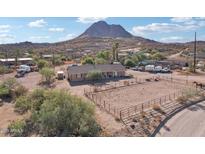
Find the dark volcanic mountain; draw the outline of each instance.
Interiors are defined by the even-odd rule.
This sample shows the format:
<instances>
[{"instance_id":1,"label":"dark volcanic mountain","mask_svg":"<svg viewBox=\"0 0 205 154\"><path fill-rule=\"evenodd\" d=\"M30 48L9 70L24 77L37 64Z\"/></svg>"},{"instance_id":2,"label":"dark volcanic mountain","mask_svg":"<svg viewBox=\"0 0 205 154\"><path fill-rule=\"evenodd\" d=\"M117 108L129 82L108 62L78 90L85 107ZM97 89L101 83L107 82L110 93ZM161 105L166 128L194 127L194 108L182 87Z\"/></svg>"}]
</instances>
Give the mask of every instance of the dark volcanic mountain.
<instances>
[{"instance_id":1,"label":"dark volcanic mountain","mask_svg":"<svg viewBox=\"0 0 205 154\"><path fill-rule=\"evenodd\" d=\"M79 36L80 37L106 37L115 38L119 37L124 38L129 38L133 37L130 33L125 30L121 25L113 25L115 24L110 25L108 24L104 21L101 21L97 22L91 25L84 33Z\"/></svg>"}]
</instances>

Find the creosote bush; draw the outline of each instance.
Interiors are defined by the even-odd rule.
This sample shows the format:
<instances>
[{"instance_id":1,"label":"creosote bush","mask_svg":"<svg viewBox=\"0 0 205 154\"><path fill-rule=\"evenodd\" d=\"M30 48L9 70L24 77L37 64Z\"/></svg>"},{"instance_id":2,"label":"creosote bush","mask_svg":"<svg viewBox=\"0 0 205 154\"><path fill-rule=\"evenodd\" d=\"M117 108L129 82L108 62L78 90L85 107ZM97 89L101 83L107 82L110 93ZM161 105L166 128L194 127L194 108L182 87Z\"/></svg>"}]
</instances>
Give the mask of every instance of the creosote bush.
<instances>
[{"instance_id":1,"label":"creosote bush","mask_svg":"<svg viewBox=\"0 0 205 154\"><path fill-rule=\"evenodd\" d=\"M23 120L19 120L11 122L9 126L8 127L8 132L11 136L16 137L20 137L24 136L26 124L27 123Z\"/></svg>"}]
</instances>

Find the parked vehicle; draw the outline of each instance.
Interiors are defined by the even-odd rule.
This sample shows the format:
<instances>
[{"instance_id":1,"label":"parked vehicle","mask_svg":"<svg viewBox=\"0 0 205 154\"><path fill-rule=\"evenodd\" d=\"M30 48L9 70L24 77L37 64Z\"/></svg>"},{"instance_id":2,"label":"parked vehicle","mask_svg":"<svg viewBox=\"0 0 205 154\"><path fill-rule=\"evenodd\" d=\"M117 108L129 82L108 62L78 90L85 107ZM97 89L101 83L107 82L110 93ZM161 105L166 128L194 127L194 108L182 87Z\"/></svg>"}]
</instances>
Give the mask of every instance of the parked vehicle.
<instances>
[{"instance_id":1,"label":"parked vehicle","mask_svg":"<svg viewBox=\"0 0 205 154\"><path fill-rule=\"evenodd\" d=\"M24 72L29 73L31 70L30 66L26 65L21 65L20 65L18 70L17 68L17 72L22 71L26 71Z\"/></svg>"},{"instance_id":2,"label":"parked vehicle","mask_svg":"<svg viewBox=\"0 0 205 154\"><path fill-rule=\"evenodd\" d=\"M63 80L65 77L65 75L63 71L58 71L57 74L57 79L59 80Z\"/></svg>"},{"instance_id":3,"label":"parked vehicle","mask_svg":"<svg viewBox=\"0 0 205 154\"><path fill-rule=\"evenodd\" d=\"M39 71L38 66L34 66L36 65L29 67L31 68L31 72L35 72Z\"/></svg>"},{"instance_id":4,"label":"parked vehicle","mask_svg":"<svg viewBox=\"0 0 205 154\"><path fill-rule=\"evenodd\" d=\"M163 68L161 71L161 73L172 73L172 71L170 69L166 67L167 68Z\"/></svg>"},{"instance_id":5,"label":"parked vehicle","mask_svg":"<svg viewBox=\"0 0 205 154\"><path fill-rule=\"evenodd\" d=\"M145 67L145 71L152 72L154 71L155 67L154 65L146 65Z\"/></svg>"},{"instance_id":6,"label":"parked vehicle","mask_svg":"<svg viewBox=\"0 0 205 154\"><path fill-rule=\"evenodd\" d=\"M18 73L14 76L17 78L24 77L24 75L27 73L23 70L20 70L16 72Z\"/></svg>"},{"instance_id":7,"label":"parked vehicle","mask_svg":"<svg viewBox=\"0 0 205 154\"><path fill-rule=\"evenodd\" d=\"M142 71L141 72L145 71L145 67L143 66L139 66L138 69L138 71Z\"/></svg>"},{"instance_id":8,"label":"parked vehicle","mask_svg":"<svg viewBox=\"0 0 205 154\"><path fill-rule=\"evenodd\" d=\"M138 71L138 66L134 66L136 67L132 67L131 70Z\"/></svg>"},{"instance_id":9,"label":"parked vehicle","mask_svg":"<svg viewBox=\"0 0 205 154\"><path fill-rule=\"evenodd\" d=\"M157 66L154 68L154 72L159 73L162 71L162 66Z\"/></svg>"}]
</instances>

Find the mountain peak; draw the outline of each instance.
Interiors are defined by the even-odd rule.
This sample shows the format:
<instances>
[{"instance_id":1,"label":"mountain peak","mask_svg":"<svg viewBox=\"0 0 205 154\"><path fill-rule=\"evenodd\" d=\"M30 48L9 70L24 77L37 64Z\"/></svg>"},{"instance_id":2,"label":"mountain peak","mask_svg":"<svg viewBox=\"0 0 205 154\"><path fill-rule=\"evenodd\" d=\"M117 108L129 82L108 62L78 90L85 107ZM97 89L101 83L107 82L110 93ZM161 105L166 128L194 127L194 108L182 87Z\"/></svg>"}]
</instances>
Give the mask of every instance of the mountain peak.
<instances>
[{"instance_id":1,"label":"mountain peak","mask_svg":"<svg viewBox=\"0 0 205 154\"><path fill-rule=\"evenodd\" d=\"M130 33L125 30L121 25L116 25L114 24L110 25L108 24L104 21L99 21L95 23L90 26L84 33L79 36L80 37L108 37L112 38L123 37L121 38L125 37L128 38L133 37Z\"/></svg>"}]
</instances>

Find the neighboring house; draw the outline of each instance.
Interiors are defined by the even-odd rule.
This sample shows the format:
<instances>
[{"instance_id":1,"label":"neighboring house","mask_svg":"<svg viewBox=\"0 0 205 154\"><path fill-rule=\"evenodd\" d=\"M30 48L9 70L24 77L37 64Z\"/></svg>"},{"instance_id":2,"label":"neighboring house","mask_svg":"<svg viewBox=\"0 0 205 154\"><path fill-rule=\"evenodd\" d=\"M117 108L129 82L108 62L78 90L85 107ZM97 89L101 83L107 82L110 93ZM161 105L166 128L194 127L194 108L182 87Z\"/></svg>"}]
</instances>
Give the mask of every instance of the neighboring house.
<instances>
[{"instance_id":1,"label":"neighboring house","mask_svg":"<svg viewBox=\"0 0 205 154\"><path fill-rule=\"evenodd\" d=\"M0 64L5 65L15 65L15 62L16 64L15 58L10 58L6 59L0 59ZM28 64L32 63L33 59L31 58L18 58L18 64Z\"/></svg>"},{"instance_id":2,"label":"neighboring house","mask_svg":"<svg viewBox=\"0 0 205 154\"><path fill-rule=\"evenodd\" d=\"M68 80L71 81L80 81L87 80L87 75L89 72L97 70L98 71L102 72L102 77L103 79L119 77L124 77L125 75L125 67L123 65L119 64L95 64L97 65L85 64L87 65L75 66L68 66L67 70L68 72Z\"/></svg>"},{"instance_id":3,"label":"neighboring house","mask_svg":"<svg viewBox=\"0 0 205 154\"><path fill-rule=\"evenodd\" d=\"M50 54L46 55L42 55L43 58L46 59L52 59L53 57L53 55L48 55Z\"/></svg>"}]
</instances>

